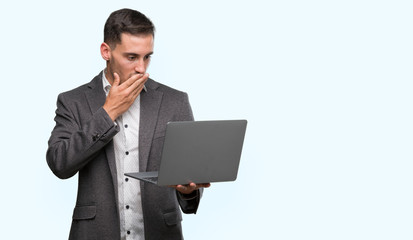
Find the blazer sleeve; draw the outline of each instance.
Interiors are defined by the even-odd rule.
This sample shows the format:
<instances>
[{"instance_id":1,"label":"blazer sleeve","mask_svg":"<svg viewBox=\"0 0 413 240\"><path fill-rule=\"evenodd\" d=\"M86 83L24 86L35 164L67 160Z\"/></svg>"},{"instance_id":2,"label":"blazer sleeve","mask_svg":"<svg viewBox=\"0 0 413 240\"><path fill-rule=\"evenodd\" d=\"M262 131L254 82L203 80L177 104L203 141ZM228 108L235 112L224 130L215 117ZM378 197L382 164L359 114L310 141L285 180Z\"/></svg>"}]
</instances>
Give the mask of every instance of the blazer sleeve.
<instances>
[{"instance_id":1,"label":"blazer sleeve","mask_svg":"<svg viewBox=\"0 0 413 240\"><path fill-rule=\"evenodd\" d=\"M102 106L95 112L91 114L89 109L87 103L78 103L76 104L72 101L67 100L65 94L58 95L56 115L54 120L56 124L51 134L48 144L48 149L46 155L47 162L50 168L56 176L63 179L68 178L74 175L88 163L113 137L119 131L117 126L112 121ZM88 117L84 121L84 116Z\"/></svg>"},{"instance_id":2,"label":"blazer sleeve","mask_svg":"<svg viewBox=\"0 0 413 240\"><path fill-rule=\"evenodd\" d=\"M191 194L186 195L176 191L179 204L182 210L182 212L189 214L190 213L196 213L198 208L201 197L202 197L203 190L202 188L195 191ZM189 102L188 96L185 92L184 95L183 99L181 103L180 113L178 118L177 121L194 121L194 119L192 109Z\"/></svg>"}]
</instances>

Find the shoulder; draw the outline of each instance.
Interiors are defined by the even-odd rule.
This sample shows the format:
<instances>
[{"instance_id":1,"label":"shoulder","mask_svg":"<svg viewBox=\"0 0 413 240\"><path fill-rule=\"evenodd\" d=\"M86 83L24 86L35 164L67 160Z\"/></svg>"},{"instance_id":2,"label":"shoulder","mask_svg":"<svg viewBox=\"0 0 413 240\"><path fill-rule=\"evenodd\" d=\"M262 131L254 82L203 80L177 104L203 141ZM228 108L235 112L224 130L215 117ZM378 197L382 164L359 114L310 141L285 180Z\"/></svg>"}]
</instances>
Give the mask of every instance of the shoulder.
<instances>
[{"instance_id":1,"label":"shoulder","mask_svg":"<svg viewBox=\"0 0 413 240\"><path fill-rule=\"evenodd\" d=\"M153 99L157 99L161 100L160 109L159 111L164 121L165 127L167 122L172 121L193 121L193 115L191 107L189 102L189 98L187 93L162 84L149 78L145 85L148 91L141 96L153 96Z\"/></svg>"},{"instance_id":2,"label":"shoulder","mask_svg":"<svg viewBox=\"0 0 413 240\"><path fill-rule=\"evenodd\" d=\"M148 79L148 80L145 85L149 90L153 90L162 92L166 97L170 97L183 98L181 97L187 98L187 93L173 88L166 85L158 82L152 79Z\"/></svg>"},{"instance_id":3,"label":"shoulder","mask_svg":"<svg viewBox=\"0 0 413 240\"><path fill-rule=\"evenodd\" d=\"M100 74L99 74L93 78L90 82L86 83L75 88L61 93L59 94L59 98L72 99L81 99L81 97L85 96L85 92L87 94L88 91L95 90L102 90L103 92L102 82Z\"/></svg>"}]
</instances>

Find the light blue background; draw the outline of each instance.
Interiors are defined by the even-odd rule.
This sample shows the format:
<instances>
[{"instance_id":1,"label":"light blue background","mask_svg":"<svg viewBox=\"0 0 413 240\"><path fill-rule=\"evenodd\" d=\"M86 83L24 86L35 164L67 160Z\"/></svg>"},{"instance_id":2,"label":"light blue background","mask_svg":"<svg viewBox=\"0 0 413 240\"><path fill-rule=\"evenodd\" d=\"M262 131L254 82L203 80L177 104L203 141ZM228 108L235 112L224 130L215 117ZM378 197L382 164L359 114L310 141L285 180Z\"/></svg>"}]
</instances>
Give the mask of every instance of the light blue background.
<instances>
[{"instance_id":1,"label":"light blue background","mask_svg":"<svg viewBox=\"0 0 413 240\"><path fill-rule=\"evenodd\" d=\"M0 2L1 50L0 54L1 78L0 97L1 127L1 223L0 239L67 239L76 195L77 179L61 180L55 177L48 168L45 159L48 138L54 125L53 119L57 95L91 80L104 66L99 50L105 20L112 11L124 7L136 8L151 18L157 27L155 51L149 72L154 79L189 93L196 120L248 118L249 123L237 182L215 184L206 191L197 215L183 217L185 239L278 239L282 240L315 239L412 239L413 212L412 173L413 116L412 112L413 6L410 1L349 0L345 1L263 1L187 1L26 1Z\"/></svg>"}]
</instances>

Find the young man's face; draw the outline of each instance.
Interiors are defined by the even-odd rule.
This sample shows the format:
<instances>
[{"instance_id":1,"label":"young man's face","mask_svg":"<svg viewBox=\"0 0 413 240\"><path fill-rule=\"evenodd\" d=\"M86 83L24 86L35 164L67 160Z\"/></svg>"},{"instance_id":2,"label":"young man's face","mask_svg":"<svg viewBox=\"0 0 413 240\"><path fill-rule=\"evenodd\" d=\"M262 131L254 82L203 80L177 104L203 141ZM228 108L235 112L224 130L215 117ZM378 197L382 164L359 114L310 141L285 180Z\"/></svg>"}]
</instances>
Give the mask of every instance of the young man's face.
<instances>
[{"instance_id":1,"label":"young man's face","mask_svg":"<svg viewBox=\"0 0 413 240\"><path fill-rule=\"evenodd\" d=\"M126 33L121 33L121 42L117 44L114 48L115 49L111 48L105 43L102 44L101 49L102 56L107 62L107 71L106 76L112 85L114 77L113 73L115 72L119 75L121 84L135 74L144 74L150 62L150 59L153 52L154 42L153 36L151 34L147 35L134 35ZM109 49L104 50L105 46Z\"/></svg>"}]
</instances>

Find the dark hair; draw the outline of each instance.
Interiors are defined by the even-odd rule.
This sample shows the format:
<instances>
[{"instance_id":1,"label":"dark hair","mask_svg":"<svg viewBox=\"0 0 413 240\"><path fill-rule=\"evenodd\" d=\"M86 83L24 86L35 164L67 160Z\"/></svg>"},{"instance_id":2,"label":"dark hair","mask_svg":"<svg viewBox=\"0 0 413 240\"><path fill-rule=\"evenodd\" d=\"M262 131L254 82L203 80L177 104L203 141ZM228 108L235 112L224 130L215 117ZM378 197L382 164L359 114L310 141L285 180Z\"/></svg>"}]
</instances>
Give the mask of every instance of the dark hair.
<instances>
[{"instance_id":1,"label":"dark hair","mask_svg":"<svg viewBox=\"0 0 413 240\"><path fill-rule=\"evenodd\" d=\"M114 48L117 44L121 42L121 33L127 33L135 35L150 35L154 36L155 28L152 22L143 14L135 10L125 8L112 12L105 24L104 29L104 42Z\"/></svg>"}]
</instances>

